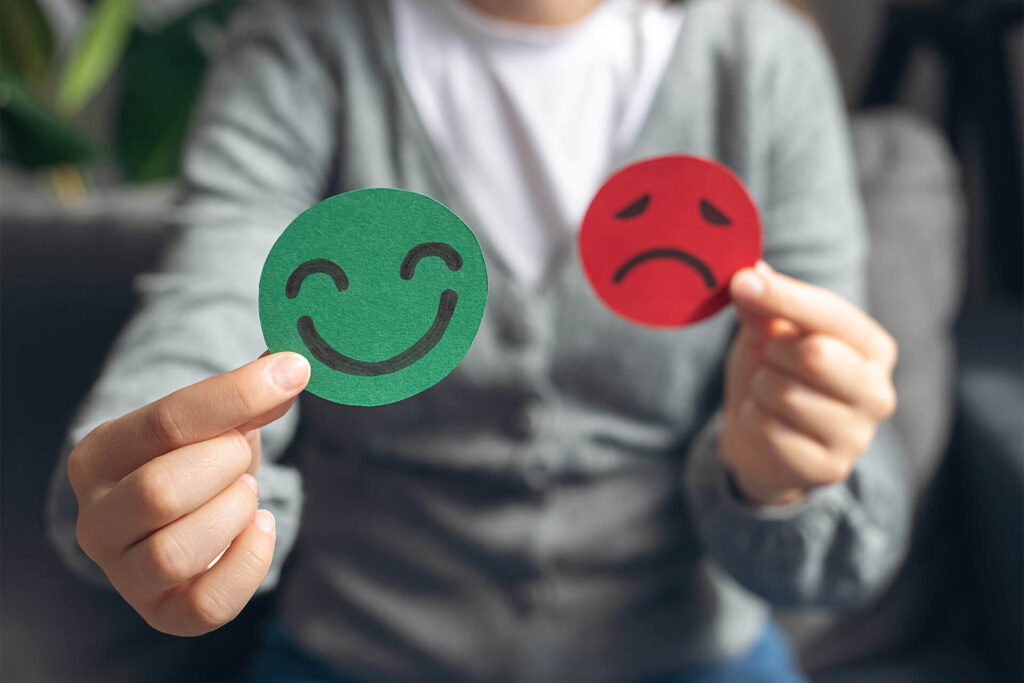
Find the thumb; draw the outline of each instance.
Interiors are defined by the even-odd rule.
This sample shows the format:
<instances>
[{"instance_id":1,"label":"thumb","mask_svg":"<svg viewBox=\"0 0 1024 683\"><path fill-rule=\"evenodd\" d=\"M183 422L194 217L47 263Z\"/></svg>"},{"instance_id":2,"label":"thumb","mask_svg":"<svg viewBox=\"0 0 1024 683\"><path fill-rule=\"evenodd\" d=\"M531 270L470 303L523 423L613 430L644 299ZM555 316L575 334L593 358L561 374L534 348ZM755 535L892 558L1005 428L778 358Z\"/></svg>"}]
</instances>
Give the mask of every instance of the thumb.
<instances>
[{"instance_id":1,"label":"thumb","mask_svg":"<svg viewBox=\"0 0 1024 683\"><path fill-rule=\"evenodd\" d=\"M745 305L745 299L758 296L764 286L762 278L769 276L775 272L765 261L759 261L753 269L744 269L735 274L730 283L730 294L736 308L737 317L742 327L749 330L764 341L783 338L794 338L800 334L799 328L792 322L784 318L764 313L756 308Z\"/></svg>"}]
</instances>

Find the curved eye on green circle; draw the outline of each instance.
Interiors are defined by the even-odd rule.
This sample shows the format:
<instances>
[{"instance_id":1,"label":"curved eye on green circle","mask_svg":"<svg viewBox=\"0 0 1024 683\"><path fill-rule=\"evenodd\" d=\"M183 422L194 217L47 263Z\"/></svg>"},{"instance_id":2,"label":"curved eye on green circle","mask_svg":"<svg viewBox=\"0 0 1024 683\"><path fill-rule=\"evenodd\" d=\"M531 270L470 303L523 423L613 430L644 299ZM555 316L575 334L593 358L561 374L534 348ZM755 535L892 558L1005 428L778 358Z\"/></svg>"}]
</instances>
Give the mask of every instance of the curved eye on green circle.
<instances>
[{"instance_id":1,"label":"curved eye on green circle","mask_svg":"<svg viewBox=\"0 0 1024 683\"><path fill-rule=\"evenodd\" d=\"M485 262L477 240L467 226L446 207L429 197L405 190L376 188L353 191L326 199L300 214L279 237L266 259L260 279L259 313L266 346L271 352L294 351L309 359L313 372L306 390L323 398L346 405L375 406L399 401L429 388L449 374L464 357L477 333L486 303L488 287Z\"/></svg>"}]
</instances>

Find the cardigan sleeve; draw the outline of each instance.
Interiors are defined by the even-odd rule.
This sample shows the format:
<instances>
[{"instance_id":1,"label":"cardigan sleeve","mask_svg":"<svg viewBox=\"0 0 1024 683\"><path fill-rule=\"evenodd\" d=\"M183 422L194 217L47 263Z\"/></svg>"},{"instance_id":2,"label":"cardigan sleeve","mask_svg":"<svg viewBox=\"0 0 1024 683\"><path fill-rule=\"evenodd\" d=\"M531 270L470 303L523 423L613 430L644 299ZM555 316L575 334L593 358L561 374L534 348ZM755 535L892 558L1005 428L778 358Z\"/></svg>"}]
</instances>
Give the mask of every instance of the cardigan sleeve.
<instances>
[{"instance_id":1,"label":"cardigan sleeve","mask_svg":"<svg viewBox=\"0 0 1024 683\"><path fill-rule=\"evenodd\" d=\"M846 482L818 489L795 506L755 507L737 499L717 447L722 420L720 413L701 430L689 449L684 477L687 497L699 536L709 557L747 589L776 605L814 604L839 608L854 606L882 588L901 563L908 541L912 502L909 471L902 446L890 422L881 426L874 441ZM772 36L771 65L763 70L762 92L768 93L771 140L766 153L769 183L761 206L765 233L765 260L779 271L834 291L863 307L866 236L846 126L844 106L826 49L816 31L801 19L790 17L788 31Z\"/></svg>"},{"instance_id":2,"label":"cardigan sleeve","mask_svg":"<svg viewBox=\"0 0 1024 683\"><path fill-rule=\"evenodd\" d=\"M47 501L48 534L60 555L71 568L90 582L110 586L101 570L78 547L75 532L77 505L66 474L67 452L94 427L189 384L252 361L265 350L258 318L257 290L263 260L278 235L299 212L323 196L331 163L334 86L296 17L279 5L255 5L232 20L223 52L206 85L203 104L194 122L183 163L180 198L169 220L177 235L159 271L139 277L140 308L119 336L98 379L69 428L64 451L53 474ZM297 533L301 503L301 483L298 471L277 463L296 429L296 407L284 417L261 430L263 462L259 472L260 506L269 509L277 518L277 544L272 568L262 590L273 586Z\"/></svg>"}]
</instances>

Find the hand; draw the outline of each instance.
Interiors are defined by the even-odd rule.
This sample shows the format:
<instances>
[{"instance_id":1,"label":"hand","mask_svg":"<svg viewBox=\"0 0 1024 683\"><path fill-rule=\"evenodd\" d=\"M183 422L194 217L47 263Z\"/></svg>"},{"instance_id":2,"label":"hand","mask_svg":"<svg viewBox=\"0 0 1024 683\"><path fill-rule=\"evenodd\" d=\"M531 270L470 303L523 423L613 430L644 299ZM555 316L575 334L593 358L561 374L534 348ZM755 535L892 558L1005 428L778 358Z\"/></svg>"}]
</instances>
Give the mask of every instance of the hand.
<instances>
[{"instance_id":1,"label":"hand","mask_svg":"<svg viewBox=\"0 0 1024 683\"><path fill-rule=\"evenodd\" d=\"M878 323L850 303L831 292L776 273L762 262L754 269L743 269L733 279L729 287L742 324L727 363L723 425L718 448L740 494L758 505L781 505L797 502L814 488L845 481L858 458L869 448L879 424L892 415L897 401L891 378L897 355L896 342Z\"/></svg>"},{"instance_id":2,"label":"hand","mask_svg":"<svg viewBox=\"0 0 1024 683\"><path fill-rule=\"evenodd\" d=\"M309 380L310 364L299 354L282 353L263 357L236 370L189 386L117 419L102 424L85 437L69 455L68 474L79 505L77 536L83 551L101 567L117 591L153 628L173 635L201 635L232 620L248 602L269 570L275 543L274 518L268 511L257 511L258 489L255 478L260 462L259 427L280 418Z\"/></svg>"}]
</instances>

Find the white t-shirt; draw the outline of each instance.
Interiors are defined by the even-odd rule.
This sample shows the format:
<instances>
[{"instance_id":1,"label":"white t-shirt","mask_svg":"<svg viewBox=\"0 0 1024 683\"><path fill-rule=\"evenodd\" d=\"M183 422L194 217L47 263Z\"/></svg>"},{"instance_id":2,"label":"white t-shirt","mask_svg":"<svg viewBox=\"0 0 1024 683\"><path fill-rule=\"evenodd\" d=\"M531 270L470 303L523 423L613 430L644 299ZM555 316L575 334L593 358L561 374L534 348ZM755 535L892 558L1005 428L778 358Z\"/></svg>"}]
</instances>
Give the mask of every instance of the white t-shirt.
<instances>
[{"instance_id":1,"label":"white t-shirt","mask_svg":"<svg viewBox=\"0 0 1024 683\"><path fill-rule=\"evenodd\" d=\"M543 282L555 251L575 232L594 194L613 169L614 161L632 142L645 117L669 59L683 20L682 4L656 0L606 0L577 23L564 27L537 27L498 20L475 9L464 0L391 0L400 68L421 117L443 163L483 224L470 226L485 233L518 278L531 287Z\"/></svg>"}]
</instances>

